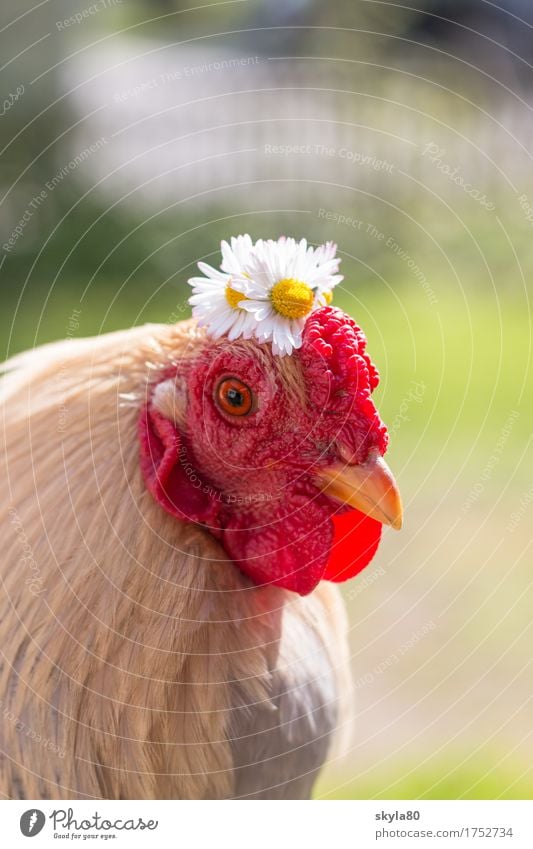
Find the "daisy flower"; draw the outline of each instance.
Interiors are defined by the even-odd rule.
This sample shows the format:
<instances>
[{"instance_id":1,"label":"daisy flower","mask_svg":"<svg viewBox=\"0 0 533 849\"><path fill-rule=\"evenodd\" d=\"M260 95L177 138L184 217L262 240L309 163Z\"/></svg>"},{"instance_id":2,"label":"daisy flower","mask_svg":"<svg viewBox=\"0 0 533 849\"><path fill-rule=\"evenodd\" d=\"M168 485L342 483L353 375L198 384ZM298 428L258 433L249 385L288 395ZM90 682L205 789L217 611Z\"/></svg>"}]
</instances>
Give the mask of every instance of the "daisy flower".
<instances>
[{"instance_id":1,"label":"daisy flower","mask_svg":"<svg viewBox=\"0 0 533 849\"><path fill-rule=\"evenodd\" d=\"M292 238L281 237L277 242L258 240L243 265L246 299L239 304L243 310L256 318L254 334L259 341L271 341L273 353L279 355L290 354L302 344L301 334L306 320L313 310L330 302L332 290L343 278L337 274L340 259L335 257L336 245L328 243L315 249L308 247L306 239L297 242Z\"/></svg>"},{"instance_id":2,"label":"daisy flower","mask_svg":"<svg viewBox=\"0 0 533 849\"><path fill-rule=\"evenodd\" d=\"M205 277L193 277L188 280L194 291L188 302L193 306L192 312L200 326L206 326L210 337L217 338L226 334L231 341L239 337L250 338L255 328L256 321L253 315L242 309L242 303L246 298L244 291L246 284L242 269L253 248L251 237L248 234L231 238L231 245L223 240L221 244L222 258L221 271L203 262L199 262L198 267Z\"/></svg>"},{"instance_id":3,"label":"daisy flower","mask_svg":"<svg viewBox=\"0 0 533 849\"><path fill-rule=\"evenodd\" d=\"M220 271L201 261L198 266L204 277L193 277L188 281L194 290L189 301L193 307L193 315L201 326L207 326L208 334L214 338L227 335L229 339L256 337L260 342L271 341L273 353L280 356L289 355L302 344L301 334L307 317L316 309L331 302L333 289L343 278L338 272L340 260L336 255L336 245L330 241L316 248L307 245L307 240L282 237L277 240L259 240L253 245L250 235L246 234L221 243L222 261Z\"/></svg>"}]
</instances>

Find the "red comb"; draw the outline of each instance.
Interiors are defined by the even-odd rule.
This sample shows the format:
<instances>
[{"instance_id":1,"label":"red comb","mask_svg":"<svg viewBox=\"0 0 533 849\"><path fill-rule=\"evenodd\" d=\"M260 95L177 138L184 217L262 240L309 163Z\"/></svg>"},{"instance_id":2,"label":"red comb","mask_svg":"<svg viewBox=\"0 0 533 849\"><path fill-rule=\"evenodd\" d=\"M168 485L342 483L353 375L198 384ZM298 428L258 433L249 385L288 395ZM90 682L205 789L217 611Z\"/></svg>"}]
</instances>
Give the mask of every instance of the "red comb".
<instances>
[{"instance_id":1,"label":"red comb","mask_svg":"<svg viewBox=\"0 0 533 849\"><path fill-rule=\"evenodd\" d=\"M385 453L388 442L388 433L370 396L379 383L379 373L366 352L366 338L360 327L344 311L331 307L323 307L309 317L304 328L302 346L299 353L306 375L310 400L312 405L327 411L328 416L337 414L339 418L339 435L342 429L342 439L359 460L363 461L371 448L376 448L381 454Z\"/></svg>"}]
</instances>

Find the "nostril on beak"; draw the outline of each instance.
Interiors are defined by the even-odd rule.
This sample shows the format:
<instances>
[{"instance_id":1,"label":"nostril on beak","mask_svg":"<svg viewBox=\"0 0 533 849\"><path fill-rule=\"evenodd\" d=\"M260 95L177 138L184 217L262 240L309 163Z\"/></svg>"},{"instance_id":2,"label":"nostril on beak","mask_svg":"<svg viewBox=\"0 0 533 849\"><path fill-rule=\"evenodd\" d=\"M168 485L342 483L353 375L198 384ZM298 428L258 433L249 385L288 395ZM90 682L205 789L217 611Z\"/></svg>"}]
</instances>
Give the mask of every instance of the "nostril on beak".
<instances>
[{"instance_id":1,"label":"nostril on beak","mask_svg":"<svg viewBox=\"0 0 533 849\"><path fill-rule=\"evenodd\" d=\"M335 444L336 451L339 456L346 464L351 465L355 464L357 461L355 452L350 449L342 440L337 440Z\"/></svg>"}]
</instances>

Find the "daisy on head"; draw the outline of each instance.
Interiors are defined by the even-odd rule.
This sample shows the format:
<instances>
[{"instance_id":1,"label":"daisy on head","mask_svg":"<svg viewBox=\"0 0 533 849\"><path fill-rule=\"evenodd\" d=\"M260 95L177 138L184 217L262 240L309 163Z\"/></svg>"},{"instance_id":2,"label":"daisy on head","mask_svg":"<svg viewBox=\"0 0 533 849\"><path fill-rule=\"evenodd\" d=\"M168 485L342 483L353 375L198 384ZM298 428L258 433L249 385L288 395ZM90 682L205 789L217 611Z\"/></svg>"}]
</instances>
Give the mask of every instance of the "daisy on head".
<instances>
[{"instance_id":1,"label":"daisy on head","mask_svg":"<svg viewBox=\"0 0 533 849\"><path fill-rule=\"evenodd\" d=\"M198 263L200 270L207 276L191 278L189 282L193 287L193 294L190 299L194 316L213 339L226 334L229 339L254 337L261 342L271 342L274 355L289 355L302 344L301 334L306 320L314 310L331 302L333 288L344 278L337 273L340 261L336 254L336 244L329 242L316 248L309 246L304 238L298 242L292 238L280 237L277 241L260 239L253 245L249 234L231 239L231 245L224 241L221 246L223 258L220 271L204 263Z\"/></svg>"},{"instance_id":2,"label":"daisy on head","mask_svg":"<svg viewBox=\"0 0 533 849\"><path fill-rule=\"evenodd\" d=\"M225 335L231 340L241 337L251 338L256 322L240 305L245 299L244 288L246 282L243 275L244 264L253 247L250 235L232 237L230 246L225 240L221 244L222 257L221 270L216 269L204 262L199 262L198 267L205 276L190 278L188 282L193 288L193 294L189 299L193 314L199 325L207 328L209 335L215 338Z\"/></svg>"}]
</instances>

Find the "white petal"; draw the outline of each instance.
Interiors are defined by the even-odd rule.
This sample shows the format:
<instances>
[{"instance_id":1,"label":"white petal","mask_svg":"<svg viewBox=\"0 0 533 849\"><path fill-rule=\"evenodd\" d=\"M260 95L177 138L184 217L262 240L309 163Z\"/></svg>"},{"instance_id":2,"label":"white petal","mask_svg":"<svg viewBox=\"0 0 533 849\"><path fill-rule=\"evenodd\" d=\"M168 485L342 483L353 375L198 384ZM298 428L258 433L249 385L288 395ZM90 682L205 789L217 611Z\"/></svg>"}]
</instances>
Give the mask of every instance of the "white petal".
<instances>
[{"instance_id":1,"label":"white petal","mask_svg":"<svg viewBox=\"0 0 533 849\"><path fill-rule=\"evenodd\" d=\"M220 280L215 280L210 278L202 277L193 277L188 279L188 283L193 286L198 285L206 285L213 287L213 288L220 287L222 284Z\"/></svg>"},{"instance_id":2,"label":"white petal","mask_svg":"<svg viewBox=\"0 0 533 849\"><path fill-rule=\"evenodd\" d=\"M228 243L224 239L221 243L221 250L223 261L222 259L221 268L226 272L231 274L235 269L235 258L232 249Z\"/></svg>"},{"instance_id":3,"label":"white petal","mask_svg":"<svg viewBox=\"0 0 533 849\"><path fill-rule=\"evenodd\" d=\"M228 310L228 312L223 315L222 314L218 320L213 321L209 328L212 335L220 336L221 336L228 332L235 320L235 310Z\"/></svg>"},{"instance_id":4,"label":"white petal","mask_svg":"<svg viewBox=\"0 0 533 849\"><path fill-rule=\"evenodd\" d=\"M215 269L206 263L204 262L198 262L198 267L206 277L227 282L229 277L229 275Z\"/></svg>"},{"instance_id":5,"label":"white petal","mask_svg":"<svg viewBox=\"0 0 533 849\"><path fill-rule=\"evenodd\" d=\"M229 284L231 288L235 291L240 292L244 294L248 294L249 288L249 284L247 278L236 275L232 275Z\"/></svg>"},{"instance_id":6,"label":"white petal","mask_svg":"<svg viewBox=\"0 0 533 849\"><path fill-rule=\"evenodd\" d=\"M239 306L246 311L253 314L255 316L256 320L262 322L272 314L273 310L271 303L268 301L247 300L240 302Z\"/></svg>"},{"instance_id":7,"label":"white petal","mask_svg":"<svg viewBox=\"0 0 533 849\"><path fill-rule=\"evenodd\" d=\"M198 278L198 282L193 285L194 295L201 292L214 298L220 293L225 294L226 285L219 282L209 281L206 282L203 278Z\"/></svg>"},{"instance_id":8,"label":"white petal","mask_svg":"<svg viewBox=\"0 0 533 849\"><path fill-rule=\"evenodd\" d=\"M255 336L261 341L267 341L272 338L273 328L275 320L275 316L271 316L256 325L255 332Z\"/></svg>"},{"instance_id":9,"label":"white petal","mask_svg":"<svg viewBox=\"0 0 533 849\"><path fill-rule=\"evenodd\" d=\"M233 323L228 332L228 339L232 341L237 338L241 335L244 323L244 318L246 317L246 313L241 310L238 313Z\"/></svg>"}]
</instances>

